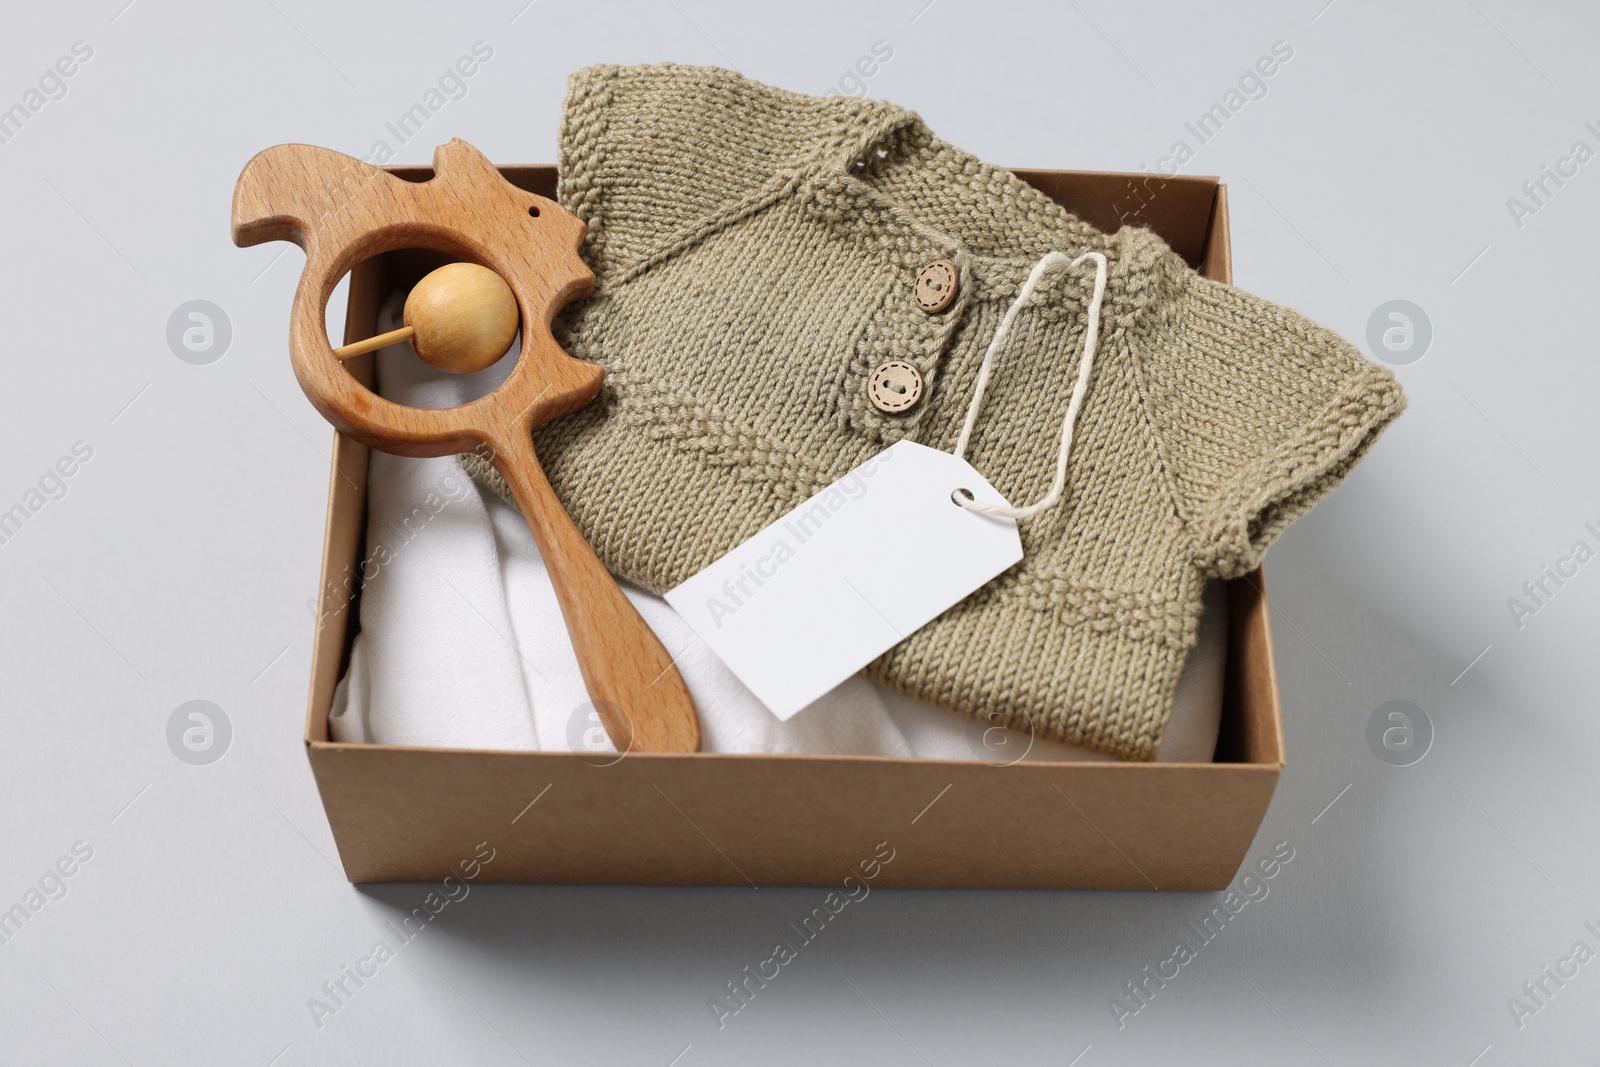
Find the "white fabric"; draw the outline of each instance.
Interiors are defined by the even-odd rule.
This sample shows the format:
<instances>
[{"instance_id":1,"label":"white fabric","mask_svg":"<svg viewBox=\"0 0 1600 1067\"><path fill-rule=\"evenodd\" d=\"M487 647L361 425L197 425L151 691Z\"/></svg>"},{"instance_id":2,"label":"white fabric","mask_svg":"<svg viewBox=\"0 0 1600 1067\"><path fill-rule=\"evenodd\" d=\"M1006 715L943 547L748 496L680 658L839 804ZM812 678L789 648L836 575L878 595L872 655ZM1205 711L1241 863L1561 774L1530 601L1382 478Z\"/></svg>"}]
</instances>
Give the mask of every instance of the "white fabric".
<instances>
[{"instance_id":1,"label":"white fabric","mask_svg":"<svg viewBox=\"0 0 1600 1067\"><path fill-rule=\"evenodd\" d=\"M521 514L469 479L453 458L411 459L373 452L369 466L367 538L358 634L330 716L330 734L335 741L470 749L614 752L588 700L547 573ZM676 661L700 711L704 751L730 753L810 753L974 760L1110 760L1107 756L994 728L896 693L857 675L784 723L758 702L661 599L625 586L628 595ZM1156 757L1159 761L1210 762L1218 730L1227 636L1226 608L1220 585L1209 586L1199 642L1181 676L1172 719ZM445 408L481 396L505 378L512 358L470 376L433 372L402 343L376 354L381 395L411 406ZM380 330L399 324L398 294L384 307Z\"/></svg>"}]
</instances>

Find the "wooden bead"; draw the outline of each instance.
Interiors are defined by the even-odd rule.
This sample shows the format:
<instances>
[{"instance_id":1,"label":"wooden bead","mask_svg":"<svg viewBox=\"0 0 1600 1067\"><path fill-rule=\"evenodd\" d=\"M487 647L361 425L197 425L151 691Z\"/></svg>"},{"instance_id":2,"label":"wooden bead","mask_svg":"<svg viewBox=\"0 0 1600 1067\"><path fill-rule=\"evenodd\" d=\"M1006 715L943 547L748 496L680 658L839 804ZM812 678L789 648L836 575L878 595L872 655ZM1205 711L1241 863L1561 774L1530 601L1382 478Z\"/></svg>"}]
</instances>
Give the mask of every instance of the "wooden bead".
<instances>
[{"instance_id":1,"label":"wooden bead","mask_svg":"<svg viewBox=\"0 0 1600 1067\"><path fill-rule=\"evenodd\" d=\"M415 331L411 342L419 357L431 366L452 373L472 373L495 363L510 347L517 333L519 317L516 301L507 283L494 271L476 264L458 261L434 270L415 284L404 305L403 322Z\"/></svg>"}]
</instances>

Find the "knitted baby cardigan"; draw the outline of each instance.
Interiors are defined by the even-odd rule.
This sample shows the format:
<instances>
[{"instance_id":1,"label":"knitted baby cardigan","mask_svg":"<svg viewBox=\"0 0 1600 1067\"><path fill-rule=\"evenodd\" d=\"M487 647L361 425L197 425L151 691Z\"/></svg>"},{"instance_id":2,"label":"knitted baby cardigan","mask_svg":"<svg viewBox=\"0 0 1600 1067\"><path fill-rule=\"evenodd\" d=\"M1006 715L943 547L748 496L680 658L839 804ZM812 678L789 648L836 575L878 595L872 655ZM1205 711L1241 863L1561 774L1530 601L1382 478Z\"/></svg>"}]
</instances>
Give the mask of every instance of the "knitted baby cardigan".
<instances>
[{"instance_id":1,"label":"knitted baby cardigan","mask_svg":"<svg viewBox=\"0 0 1600 1067\"><path fill-rule=\"evenodd\" d=\"M605 389L597 402L534 433L547 475L603 562L619 576L657 593L678 584L868 457L903 437L949 451L956 440L984 350L1032 266L1046 251L1101 251L1110 262L1098 351L1060 505L1020 524L1024 560L874 661L868 673L906 693L991 722L1134 759L1151 759L1162 736L1186 654L1195 640L1204 580L1249 573L1283 529L1341 481L1405 402L1392 375L1301 315L1200 276L1147 229L1098 232L1016 177L937 139L914 113L878 100L798 96L715 68L591 67L572 76L561 133L559 199L589 226L583 254L598 278L593 297L568 309L558 327L570 353L606 367ZM1014 324L995 368L967 457L1013 504L1037 499L1047 488L1080 350L1093 268L1049 274ZM901 415L879 412L866 393L872 371L889 359L910 362L926 382L922 401ZM912 288L920 269L939 259L956 266L957 298L937 314L919 307ZM894 567L894 544L863 546Z\"/></svg>"}]
</instances>

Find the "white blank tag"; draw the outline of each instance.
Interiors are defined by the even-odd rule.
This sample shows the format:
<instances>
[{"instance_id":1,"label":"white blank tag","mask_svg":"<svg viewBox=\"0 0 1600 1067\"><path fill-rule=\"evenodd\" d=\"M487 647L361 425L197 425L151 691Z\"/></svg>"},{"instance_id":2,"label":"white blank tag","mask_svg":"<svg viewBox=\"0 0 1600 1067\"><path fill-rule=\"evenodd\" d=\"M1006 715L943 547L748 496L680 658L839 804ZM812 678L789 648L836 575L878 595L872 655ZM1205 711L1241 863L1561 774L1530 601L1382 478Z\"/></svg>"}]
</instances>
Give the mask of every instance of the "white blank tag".
<instances>
[{"instance_id":1,"label":"white blank tag","mask_svg":"<svg viewBox=\"0 0 1600 1067\"><path fill-rule=\"evenodd\" d=\"M786 720L1023 557L1015 521L972 513L951 500L952 491L965 488L980 502L1004 505L1005 501L971 465L949 453L902 440L861 465L666 594L665 599L754 694L779 718Z\"/></svg>"}]
</instances>

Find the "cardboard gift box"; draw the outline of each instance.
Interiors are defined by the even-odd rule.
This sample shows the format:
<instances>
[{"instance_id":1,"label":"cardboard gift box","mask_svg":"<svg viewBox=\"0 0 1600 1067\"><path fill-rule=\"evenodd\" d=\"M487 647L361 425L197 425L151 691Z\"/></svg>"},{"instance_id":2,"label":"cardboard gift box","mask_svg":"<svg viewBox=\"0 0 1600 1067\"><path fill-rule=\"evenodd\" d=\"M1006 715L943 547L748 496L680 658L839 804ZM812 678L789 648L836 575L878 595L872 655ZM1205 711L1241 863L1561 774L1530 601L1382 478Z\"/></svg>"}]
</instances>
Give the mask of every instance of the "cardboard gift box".
<instances>
[{"instance_id":1,"label":"cardboard gift box","mask_svg":"<svg viewBox=\"0 0 1600 1067\"><path fill-rule=\"evenodd\" d=\"M368 448L340 434L335 440L305 745L347 878L353 882L436 881L462 858L493 848L479 880L504 882L756 885L832 885L863 868L878 886L1218 890L1229 884L1260 826L1285 760L1263 576L1259 571L1229 584L1231 616L1222 725L1213 764L1068 762L1013 764L829 755L635 755L604 760L573 752L501 752L338 743L328 737L329 710L357 628L359 585L350 580L364 554ZM1125 224L1149 226L1207 277L1231 281L1226 185L1207 177L1020 170L1016 173L1080 217L1109 232ZM417 280L444 257L410 250L379 255L351 271L346 341L373 336L384 296ZM553 166L509 166L502 173L515 185L554 198L556 172ZM394 167L397 176L423 182L431 167ZM352 371L370 383L370 355L351 361Z\"/></svg>"}]
</instances>

